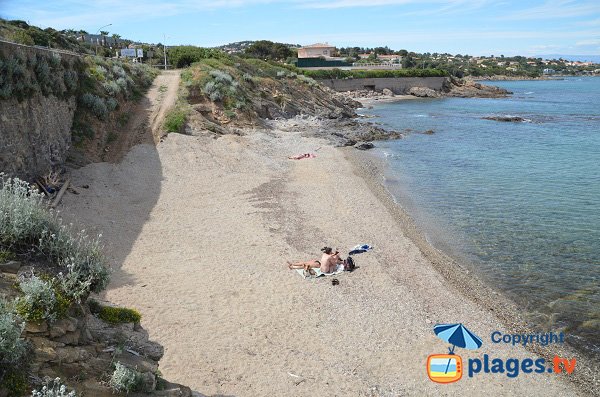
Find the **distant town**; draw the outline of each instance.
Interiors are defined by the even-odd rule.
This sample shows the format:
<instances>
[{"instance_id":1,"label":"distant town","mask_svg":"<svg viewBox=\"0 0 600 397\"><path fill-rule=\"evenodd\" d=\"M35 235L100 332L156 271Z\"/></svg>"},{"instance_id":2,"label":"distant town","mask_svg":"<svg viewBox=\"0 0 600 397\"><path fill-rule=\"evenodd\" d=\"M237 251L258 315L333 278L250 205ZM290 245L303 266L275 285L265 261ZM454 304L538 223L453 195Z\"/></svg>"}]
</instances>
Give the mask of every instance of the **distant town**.
<instances>
[{"instance_id":1,"label":"distant town","mask_svg":"<svg viewBox=\"0 0 600 397\"><path fill-rule=\"evenodd\" d=\"M193 46L169 46L159 42L155 44L137 42L123 38L118 34L104 29L94 33L70 29L60 31L50 28L42 29L28 24L24 21L8 21L0 19L0 39L22 44L55 48L76 52L114 58L129 58L133 62L142 62L159 67L185 67L207 51L220 51L241 56L258 58L280 63L290 64L302 69L328 69L337 68L347 70L357 69L364 70L422 69L439 70L456 77L491 78L495 76L505 76L509 78L536 78L545 76L576 75L600 75L600 64L589 61L568 60L560 57L551 59L541 57L507 56L503 55L475 56L434 52L418 53L403 49L395 50L386 46L369 48L361 47L338 47L331 43L298 44L276 43L268 40L235 42L210 49Z\"/></svg>"}]
</instances>

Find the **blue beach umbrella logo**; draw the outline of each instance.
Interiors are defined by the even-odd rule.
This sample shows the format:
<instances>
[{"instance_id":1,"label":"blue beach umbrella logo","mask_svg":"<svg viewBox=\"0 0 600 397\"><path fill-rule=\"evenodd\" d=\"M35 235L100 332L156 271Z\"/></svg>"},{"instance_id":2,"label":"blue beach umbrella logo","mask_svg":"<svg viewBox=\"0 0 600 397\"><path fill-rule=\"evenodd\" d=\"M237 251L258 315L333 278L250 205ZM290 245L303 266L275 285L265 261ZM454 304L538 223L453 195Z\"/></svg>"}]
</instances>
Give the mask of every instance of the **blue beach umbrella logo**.
<instances>
[{"instance_id":1,"label":"blue beach umbrella logo","mask_svg":"<svg viewBox=\"0 0 600 397\"><path fill-rule=\"evenodd\" d=\"M482 346L482 340L476 335L460 323L458 324L439 324L434 326L434 333L441 339L446 342L451 344L448 354L434 354L429 356L427 360L427 372L430 379L435 382L440 383L450 383L458 381L462 376L462 358L454 353L456 347L464 348L474 350Z\"/></svg>"},{"instance_id":2,"label":"blue beach umbrella logo","mask_svg":"<svg viewBox=\"0 0 600 397\"><path fill-rule=\"evenodd\" d=\"M434 332L439 338L453 345L449 349L449 354L454 354L455 347L466 348L466 349L475 350L482 346L482 339L469 330L461 323L457 324L439 324L434 326Z\"/></svg>"}]
</instances>

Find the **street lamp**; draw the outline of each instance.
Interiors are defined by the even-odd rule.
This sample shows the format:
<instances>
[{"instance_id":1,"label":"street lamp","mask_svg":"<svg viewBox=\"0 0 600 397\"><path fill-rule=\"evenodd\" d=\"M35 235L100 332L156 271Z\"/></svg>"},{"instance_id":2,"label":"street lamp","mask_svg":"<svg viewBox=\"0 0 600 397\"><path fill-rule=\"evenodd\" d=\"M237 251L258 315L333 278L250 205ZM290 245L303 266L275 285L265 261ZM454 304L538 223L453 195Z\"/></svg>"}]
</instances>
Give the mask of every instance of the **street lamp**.
<instances>
[{"instance_id":1,"label":"street lamp","mask_svg":"<svg viewBox=\"0 0 600 397\"><path fill-rule=\"evenodd\" d=\"M102 26L97 30L96 35L97 36L100 31L100 30L104 28L112 25L112 23ZM96 47L96 56L97 54L98 44L98 40L97 38Z\"/></svg>"},{"instance_id":2,"label":"street lamp","mask_svg":"<svg viewBox=\"0 0 600 397\"><path fill-rule=\"evenodd\" d=\"M164 38L163 46L164 58L164 69L167 70L167 56L166 39L167 38L166 34L163 34ZM168 38L170 38L169 36Z\"/></svg>"}]
</instances>

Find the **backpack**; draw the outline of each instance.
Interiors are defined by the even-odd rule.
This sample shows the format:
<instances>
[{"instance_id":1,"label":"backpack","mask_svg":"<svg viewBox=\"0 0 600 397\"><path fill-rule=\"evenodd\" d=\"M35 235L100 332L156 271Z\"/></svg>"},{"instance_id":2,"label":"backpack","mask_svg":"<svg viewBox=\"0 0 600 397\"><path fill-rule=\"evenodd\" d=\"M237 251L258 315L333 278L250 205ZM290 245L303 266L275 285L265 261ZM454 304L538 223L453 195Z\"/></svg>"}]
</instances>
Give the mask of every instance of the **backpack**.
<instances>
[{"instance_id":1,"label":"backpack","mask_svg":"<svg viewBox=\"0 0 600 397\"><path fill-rule=\"evenodd\" d=\"M355 264L353 258L350 256L349 256L343 261L344 271L353 271L355 268Z\"/></svg>"}]
</instances>

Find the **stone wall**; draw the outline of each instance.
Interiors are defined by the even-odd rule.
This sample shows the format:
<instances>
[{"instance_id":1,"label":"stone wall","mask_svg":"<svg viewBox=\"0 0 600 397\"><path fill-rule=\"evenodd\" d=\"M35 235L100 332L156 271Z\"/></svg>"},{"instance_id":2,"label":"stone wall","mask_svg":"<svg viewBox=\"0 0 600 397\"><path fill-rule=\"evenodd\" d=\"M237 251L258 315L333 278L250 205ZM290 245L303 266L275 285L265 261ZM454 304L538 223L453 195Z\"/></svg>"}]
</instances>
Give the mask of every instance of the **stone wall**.
<instances>
[{"instance_id":1,"label":"stone wall","mask_svg":"<svg viewBox=\"0 0 600 397\"><path fill-rule=\"evenodd\" d=\"M410 89L414 87L422 87L431 89L437 91L441 91L448 80L446 77L402 77L400 78L375 78L353 79L331 79L317 80L322 84L334 90L339 92L361 90L372 90L380 92L384 89L389 89L395 94L399 95L403 94L407 94Z\"/></svg>"},{"instance_id":2,"label":"stone wall","mask_svg":"<svg viewBox=\"0 0 600 397\"><path fill-rule=\"evenodd\" d=\"M76 105L76 98L60 99L53 96L44 97L40 94L19 103L16 99L0 100L0 170L12 176L20 176L23 180L46 174L52 167L63 163L71 143L71 128Z\"/></svg>"},{"instance_id":3,"label":"stone wall","mask_svg":"<svg viewBox=\"0 0 600 397\"><path fill-rule=\"evenodd\" d=\"M53 166L64 163L71 141L71 128L76 106L76 99L72 97L60 99L50 95L46 97L39 93L20 102L16 98L0 99L0 172L4 172L10 175L28 179L47 173ZM38 53L47 55L50 50L0 41L0 53L7 59L18 56L26 56ZM61 58L78 56L59 51Z\"/></svg>"}]
</instances>

